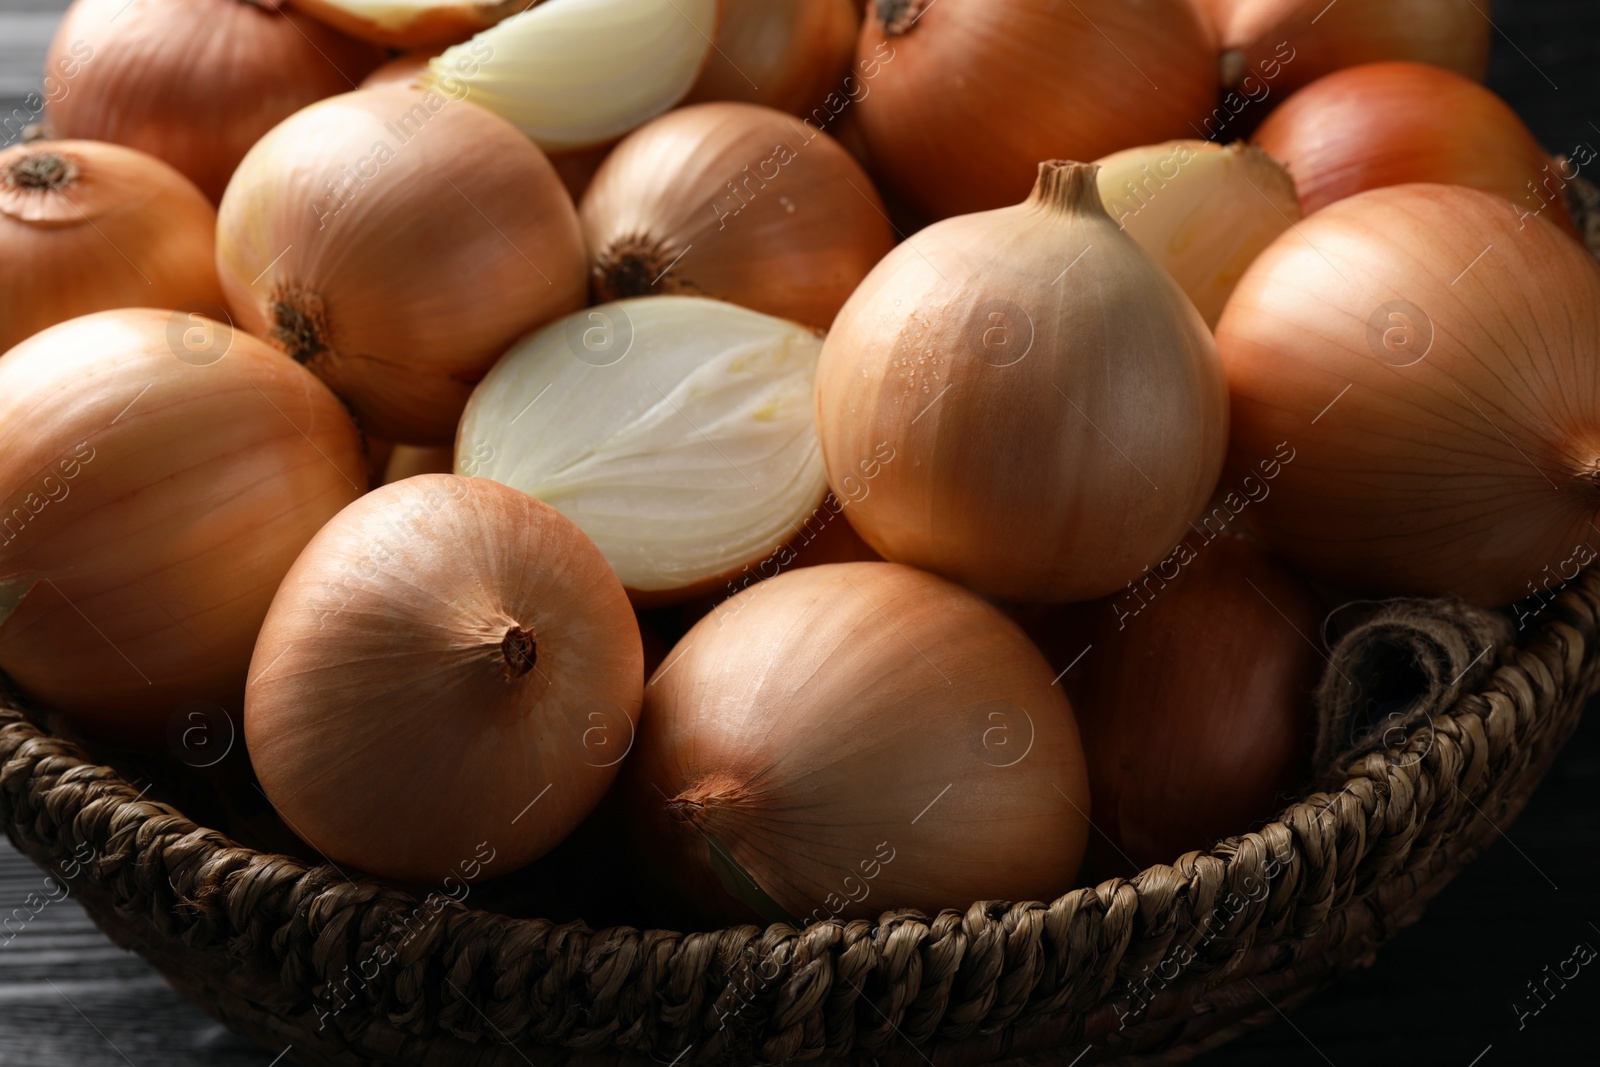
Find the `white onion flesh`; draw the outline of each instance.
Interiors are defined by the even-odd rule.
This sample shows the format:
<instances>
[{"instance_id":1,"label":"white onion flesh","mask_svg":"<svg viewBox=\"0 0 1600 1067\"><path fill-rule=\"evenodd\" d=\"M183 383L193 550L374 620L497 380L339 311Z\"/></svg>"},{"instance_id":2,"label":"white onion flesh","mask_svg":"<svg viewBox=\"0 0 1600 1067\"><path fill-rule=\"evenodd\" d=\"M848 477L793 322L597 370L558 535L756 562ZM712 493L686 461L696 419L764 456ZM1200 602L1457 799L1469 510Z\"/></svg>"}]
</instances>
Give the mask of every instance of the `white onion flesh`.
<instances>
[{"instance_id":1,"label":"white onion flesh","mask_svg":"<svg viewBox=\"0 0 1600 1067\"><path fill-rule=\"evenodd\" d=\"M431 60L427 82L444 94L465 97L512 122L546 150L563 151L593 146L617 138L678 103L692 88L710 51L719 13L718 0L550 0L512 17Z\"/></svg>"},{"instance_id":2,"label":"white onion flesh","mask_svg":"<svg viewBox=\"0 0 1600 1067\"><path fill-rule=\"evenodd\" d=\"M457 442L456 471L516 487L560 510L595 541L626 587L643 593L676 590L722 575L765 555L792 536L827 491L814 419L814 378L822 339L806 327L722 302L696 297L660 295L601 305L560 320L519 343L478 386L465 412Z\"/></svg>"}]
</instances>

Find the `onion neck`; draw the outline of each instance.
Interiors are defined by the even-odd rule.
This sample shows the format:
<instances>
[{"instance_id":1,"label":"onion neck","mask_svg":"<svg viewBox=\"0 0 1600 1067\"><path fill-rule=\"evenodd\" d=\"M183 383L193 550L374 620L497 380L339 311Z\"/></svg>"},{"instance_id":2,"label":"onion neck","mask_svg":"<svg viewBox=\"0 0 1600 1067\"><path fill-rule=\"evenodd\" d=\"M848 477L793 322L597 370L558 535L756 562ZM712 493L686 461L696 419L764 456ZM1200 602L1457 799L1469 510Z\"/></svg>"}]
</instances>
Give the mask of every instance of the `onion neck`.
<instances>
[{"instance_id":1,"label":"onion neck","mask_svg":"<svg viewBox=\"0 0 1600 1067\"><path fill-rule=\"evenodd\" d=\"M877 15L886 36L900 36L909 32L923 14L937 0L876 0L875 5Z\"/></svg>"},{"instance_id":2,"label":"onion neck","mask_svg":"<svg viewBox=\"0 0 1600 1067\"><path fill-rule=\"evenodd\" d=\"M1097 178L1100 169L1097 164L1055 160L1040 162L1036 184L1026 203L1052 213L1067 215L1092 215L1110 220L1099 192Z\"/></svg>"}]
</instances>

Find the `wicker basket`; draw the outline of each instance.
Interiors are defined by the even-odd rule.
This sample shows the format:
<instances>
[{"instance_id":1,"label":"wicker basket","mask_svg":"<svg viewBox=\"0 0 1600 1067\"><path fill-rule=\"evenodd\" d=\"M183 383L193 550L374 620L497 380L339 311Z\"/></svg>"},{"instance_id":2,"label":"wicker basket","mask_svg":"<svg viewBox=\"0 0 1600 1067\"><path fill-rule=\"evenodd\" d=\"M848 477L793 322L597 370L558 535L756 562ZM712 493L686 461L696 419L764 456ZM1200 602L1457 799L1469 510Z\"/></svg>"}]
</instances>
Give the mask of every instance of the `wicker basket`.
<instances>
[{"instance_id":1,"label":"wicker basket","mask_svg":"<svg viewBox=\"0 0 1600 1067\"><path fill-rule=\"evenodd\" d=\"M1337 772L1263 828L1137 875L1074 891L1050 903L981 902L931 918L901 911L868 921L685 933L521 919L417 896L278 854L253 850L195 822L43 728L13 700L0 700L0 818L21 850L62 877L108 936L148 958L178 988L224 1024L307 1064L505 1065L838 1063L911 1065L1177 1063L1287 1009L1352 967L1363 965L1516 816L1600 682L1600 571L1589 571L1515 634L1508 619L1441 602L1402 605L1345 637L1334 653L1324 691L1344 710L1325 717L1320 747ZM1333 743L1353 730L1356 746Z\"/></svg>"}]
</instances>

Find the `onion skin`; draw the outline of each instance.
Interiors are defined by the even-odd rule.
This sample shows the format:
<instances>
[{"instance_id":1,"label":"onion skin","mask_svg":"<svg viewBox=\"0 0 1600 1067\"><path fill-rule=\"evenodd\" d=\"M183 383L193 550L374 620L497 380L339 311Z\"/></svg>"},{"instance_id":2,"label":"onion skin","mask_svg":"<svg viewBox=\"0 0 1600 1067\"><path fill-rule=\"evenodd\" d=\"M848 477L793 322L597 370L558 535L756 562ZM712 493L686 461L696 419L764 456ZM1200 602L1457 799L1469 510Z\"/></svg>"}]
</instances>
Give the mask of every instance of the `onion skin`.
<instances>
[{"instance_id":1,"label":"onion skin","mask_svg":"<svg viewBox=\"0 0 1600 1067\"><path fill-rule=\"evenodd\" d=\"M1312 722L1310 698L1324 663L1314 642L1320 632L1318 605L1302 581L1263 549L1226 534L1196 547L1172 582L1152 574L1136 594L1059 610L1029 629L1059 671L1076 713L1088 765L1096 827L1107 835L1117 855L1141 870L1248 830L1271 814L1279 797L1304 772Z\"/></svg>"},{"instance_id":2,"label":"onion skin","mask_svg":"<svg viewBox=\"0 0 1600 1067\"><path fill-rule=\"evenodd\" d=\"M0 152L0 353L49 326L92 312L148 303L171 307L203 303L218 313L222 298L212 256L216 221L215 210L194 185L159 159L117 145L83 141L56 141L14 146Z\"/></svg>"},{"instance_id":3,"label":"onion skin","mask_svg":"<svg viewBox=\"0 0 1600 1067\"><path fill-rule=\"evenodd\" d=\"M57 136L120 143L163 159L193 181L214 202L219 200L232 173L252 145L283 119L316 100L351 89L383 59L379 49L348 37L301 13L281 10L276 0L76 0L65 16L51 44L46 70L75 72L65 76L66 91L46 104L46 117Z\"/></svg>"},{"instance_id":4,"label":"onion skin","mask_svg":"<svg viewBox=\"0 0 1600 1067\"><path fill-rule=\"evenodd\" d=\"M387 485L420 475L453 473L455 457L453 445L425 447L401 445L394 448L385 465L381 483Z\"/></svg>"},{"instance_id":5,"label":"onion skin","mask_svg":"<svg viewBox=\"0 0 1600 1067\"><path fill-rule=\"evenodd\" d=\"M1218 339L1232 394L1234 426L1230 463L1241 471L1288 441L1296 456L1251 516L1272 547L1292 562L1328 580L1383 594L1455 595L1482 605L1500 605L1527 595L1546 567L1561 568L1594 537L1600 463L1600 269L1579 245L1543 219L1519 220L1520 210L1499 197L1455 186L1407 185L1369 191L1325 207L1267 250L1242 280L1218 328Z\"/></svg>"},{"instance_id":6,"label":"onion skin","mask_svg":"<svg viewBox=\"0 0 1600 1067\"><path fill-rule=\"evenodd\" d=\"M1191 136L1216 103L1216 67L1213 32L1190 0L1082 0L1070 5L1048 0L877 0L869 6L857 53L863 88L855 106L881 180L930 221L1014 204L1027 195L1038 161L1054 158L1092 160L1126 147Z\"/></svg>"},{"instance_id":7,"label":"onion skin","mask_svg":"<svg viewBox=\"0 0 1600 1067\"><path fill-rule=\"evenodd\" d=\"M625 775L634 840L652 879L686 911L713 923L769 919L870 918L892 907L964 909L977 899L1050 900L1071 888L1088 836L1088 787L1073 713L1042 657L1015 625L982 600L933 576L893 564L859 563L805 568L759 584L733 599L747 602L724 622L712 615L693 627L647 685L639 738ZM726 890L709 860L708 839L714 839L777 907L759 911Z\"/></svg>"},{"instance_id":8,"label":"onion skin","mask_svg":"<svg viewBox=\"0 0 1600 1067\"><path fill-rule=\"evenodd\" d=\"M544 154L506 122L474 106L417 90L390 88L347 93L304 110L263 138L242 164L219 210L217 264L229 306L241 327L269 340L314 371L350 404L364 430L399 443L424 445L449 443L473 386L516 338L584 304L584 251L575 209Z\"/></svg>"},{"instance_id":9,"label":"onion skin","mask_svg":"<svg viewBox=\"0 0 1600 1067\"><path fill-rule=\"evenodd\" d=\"M595 298L601 302L665 292L708 296L825 330L867 272L895 246L894 234L867 173L832 138L777 110L740 103L711 103L675 110L625 137L601 166L580 207Z\"/></svg>"},{"instance_id":10,"label":"onion skin","mask_svg":"<svg viewBox=\"0 0 1600 1067\"><path fill-rule=\"evenodd\" d=\"M1291 92L1337 70L1372 62L1406 60L1427 63L1481 81L1487 71L1492 33L1490 0L1343 0L1331 5L1311 0L1203 0L1222 44L1221 75L1224 87L1250 89L1250 77L1269 83L1272 92Z\"/></svg>"},{"instance_id":11,"label":"onion skin","mask_svg":"<svg viewBox=\"0 0 1600 1067\"><path fill-rule=\"evenodd\" d=\"M1093 164L1043 163L1035 194L1018 207L947 220L928 228L884 259L852 296L826 339L817 375L818 429L831 485L839 491L886 447L897 457L877 474L868 494L845 510L853 526L886 559L921 567L1001 598L1031 601L1080 600L1110 594L1166 555L1205 505L1222 469L1228 426L1226 387L1211 335L1184 292L1106 214L1096 189Z\"/></svg>"},{"instance_id":12,"label":"onion skin","mask_svg":"<svg viewBox=\"0 0 1600 1067\"><path fill-rule=\"evenodd\" d=\"M167 310L134 309L103 312L69 321L36 335L0 359L0 666L31 698L111 733L159 736L169 716L186 701L232 702L242 690L252 647L278 583L317 528L362 492L363 459L359 437L344 407L317 379L254 338L210 324L226 354L203 366L183 343L196 320Z\"/></svg>"},{"instance_id":13,"label":"onion skin","mask_svg":"<svg viewBox=\"0 0 1600 1067\"><path fill-rule=\"evenodd\" d=\"M294 6L350 36L396 48L419 48L452 44L465 40L481 30L537 4L542 0L490 0L486 2L459 0L409 9L410 15L394 14L387 18L367 16L336 0L293 0Z\"/></svg>"},{"instance_id":14,"label":"onion skin","mask_svg":"<svg viewBox=\"0 0 1600 1067\"><path fill-rule=\"evenodd\" d=\"M862 18L859 0L724 0L712 51L700 75L684 102L688 104L724 100L758 104L803 116L824 105L830 93L848 91L844 81L850 72Z\"/></svg>"},{"instance_id":15,"label":"onion skin","mask_svg":"<svg viewBox=\"0 0 1600 1067\"><path fill-rule=\"evenodd\" d=\"M313 539L285 578L263 626L246 695L244 733L262 789L291 827L330 859L398 880L429 881L448 875L484 841L508 872L554 848L599 803L633 740L644 678L640 631L622 589L594 545L556 511L521 493L482 479L426 474L376 490L342 512Z\"/></svg>"},{"instance_id":16,"label":"onion skin","mask_svg":"<svg viewBox=\"0 0 1600 1067\"><path fill-rule=\"evenodd\" d=\"M1417 63L1392 62L1363 65L1330 74L1295 94L1270 115L1254 136L1255 144L1289 166L1297 181L1303 213L1309 214L1333 202L1373 188L1418 182L1461 185L1500 195L1534 216L1550 207L1550 220L1572 230L1558 187L1539 194L1543 182L1553 174L1550 158L1517 114L1494 93L1473 81L1440 68Z\"/></svg>"},{"instance_id":17,"label":"onion skin","mask_svg":"<svg viewBox=\"0 0 1600 1067\"><path fill-rule=\"evenodd\" d=\"M359 89L395 88L422 88L422 79L430 61L439 53L419 50L394 57L367 75L360 83Z\"/></svg>"}]
</instances>

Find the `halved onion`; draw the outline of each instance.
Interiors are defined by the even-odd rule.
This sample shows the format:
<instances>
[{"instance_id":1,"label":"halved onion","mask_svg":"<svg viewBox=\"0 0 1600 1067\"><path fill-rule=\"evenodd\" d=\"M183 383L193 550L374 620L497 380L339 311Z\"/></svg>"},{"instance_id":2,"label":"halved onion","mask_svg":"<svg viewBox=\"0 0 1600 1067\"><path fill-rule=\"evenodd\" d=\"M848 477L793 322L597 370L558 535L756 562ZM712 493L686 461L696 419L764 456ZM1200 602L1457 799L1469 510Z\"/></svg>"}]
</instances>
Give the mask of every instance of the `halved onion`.
<instances>
[{"instance_id":1,"label":"halved onion","mask_svg":"<svg viewBox=\"0 0 1600 1067\"><path fill-rule=\"evenodd\" d=\"M825 494L826 482L813 417L813 382L822 342L813 330L715 300L663 295L600 305L556 322L515 346L475 390L463 417L457 445L456 472L479 475L516 487L558 508L594 539L627 588L640 592L684 591L761 558L788 539Z\"/></svg>"},{"instance_id":2,"label":"halved onion","mask_svg":"<svg viewBox=\"0 0 1600 1067\"><path fill-rule=\"evenodd\" d=\"M614 139L673 106L689 92L710 53L719 15L719 0L563 0L538 6L479 34L471 41L448 49L430 62L426 83L447 95L467 99L511 121L546 150L563 151L593 146Z\"/></svg>"}]
</instances>

